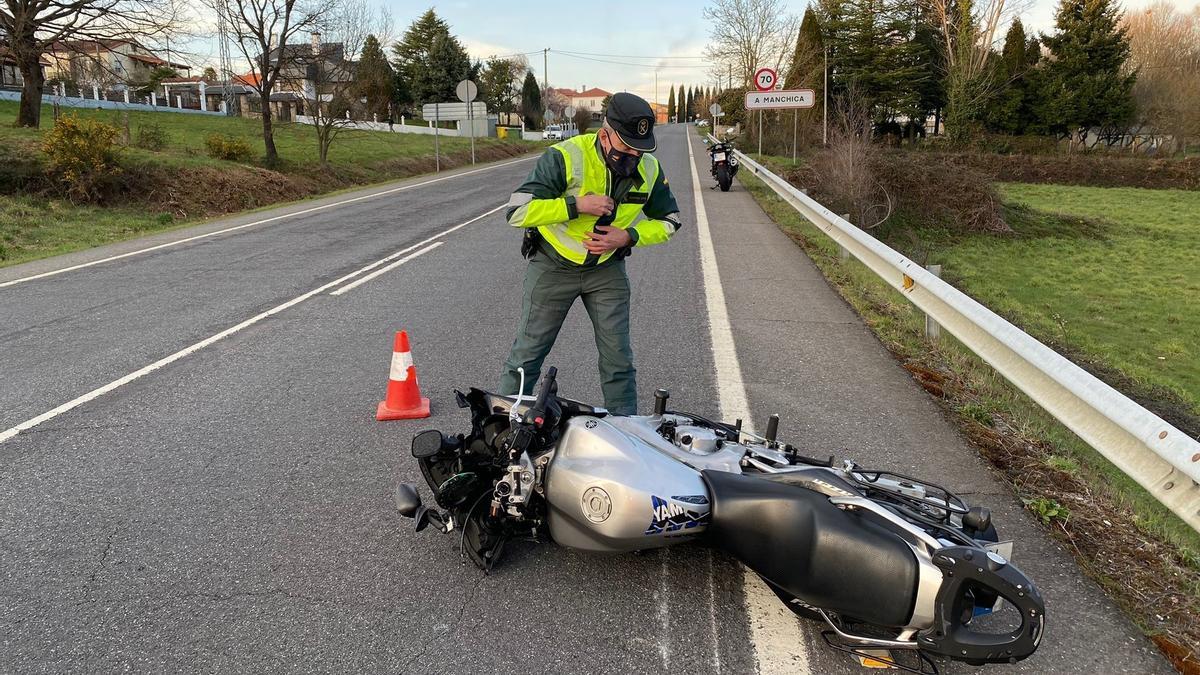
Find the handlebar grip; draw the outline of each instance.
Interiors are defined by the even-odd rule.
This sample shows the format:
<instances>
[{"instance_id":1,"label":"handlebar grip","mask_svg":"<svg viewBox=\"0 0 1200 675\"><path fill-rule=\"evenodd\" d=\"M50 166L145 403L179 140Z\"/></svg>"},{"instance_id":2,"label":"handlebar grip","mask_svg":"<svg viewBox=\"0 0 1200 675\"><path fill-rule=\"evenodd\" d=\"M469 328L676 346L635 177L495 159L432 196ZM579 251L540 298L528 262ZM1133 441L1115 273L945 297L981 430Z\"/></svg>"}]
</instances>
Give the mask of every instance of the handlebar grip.
<instances>
[{"instance_id":1,"label":"handlebar grip","mask_svg":"<svg viewBox=\"0 0 1200 675\"><path fill-rule=\"evenodd\" d=\"M557 372L557 367L550 367L542 381L539 391L534 403L527 413L526 421L533 423L540 427L544 420L546 405L555 383Z\"/></svg>"}]
</instances>

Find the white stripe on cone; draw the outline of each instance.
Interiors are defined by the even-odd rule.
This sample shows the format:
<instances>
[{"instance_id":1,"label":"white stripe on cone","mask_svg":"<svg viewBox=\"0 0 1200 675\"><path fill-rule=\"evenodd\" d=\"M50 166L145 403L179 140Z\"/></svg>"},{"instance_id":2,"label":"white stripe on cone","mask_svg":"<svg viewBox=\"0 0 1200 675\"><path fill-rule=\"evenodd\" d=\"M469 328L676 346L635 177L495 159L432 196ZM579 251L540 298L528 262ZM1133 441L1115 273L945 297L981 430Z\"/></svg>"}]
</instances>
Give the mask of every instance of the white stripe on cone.
<instances>
[{"instance_id":1,"label":"white stripe on cone","mask_svg":"<svg viewBox=\"0 0 1200 675\"><path fill-rule=\"evenodd\" d=\"M408 368L413 365L413 360L410 352L393 352L390 369L390 380L405 382L408 378Z\"/></svg>"}]
</instances>

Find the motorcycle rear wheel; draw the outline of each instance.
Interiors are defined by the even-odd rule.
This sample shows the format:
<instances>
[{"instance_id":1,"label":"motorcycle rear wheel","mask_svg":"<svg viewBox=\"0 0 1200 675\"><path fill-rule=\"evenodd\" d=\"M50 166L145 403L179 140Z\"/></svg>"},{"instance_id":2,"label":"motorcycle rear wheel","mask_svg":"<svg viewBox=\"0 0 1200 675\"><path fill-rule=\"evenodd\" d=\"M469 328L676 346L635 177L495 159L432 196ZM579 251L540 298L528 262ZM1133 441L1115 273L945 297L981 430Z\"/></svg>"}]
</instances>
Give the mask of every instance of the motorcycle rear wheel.
<instances>
[{"instance_id":1,"label":"motorcycle rear wheel","mask_svg":"<svg viewBox=\"0 0 1200 675\"><path fill-rule=\"evenodd\" d=\"M725 164L722 164L717 167L716 178L722 192L728 192L731 186L732 178L729 167Z\"/></svg>"}]
</instances>

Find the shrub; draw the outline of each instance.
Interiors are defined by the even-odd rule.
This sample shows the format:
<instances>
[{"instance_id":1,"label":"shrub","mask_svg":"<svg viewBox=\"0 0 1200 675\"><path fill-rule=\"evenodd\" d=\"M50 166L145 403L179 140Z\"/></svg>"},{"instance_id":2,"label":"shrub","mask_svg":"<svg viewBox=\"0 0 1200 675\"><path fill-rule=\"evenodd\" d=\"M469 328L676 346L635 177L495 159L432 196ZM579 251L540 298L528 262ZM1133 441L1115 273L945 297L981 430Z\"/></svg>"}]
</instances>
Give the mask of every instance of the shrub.
<instances>
[{"instance_id":1,"label":"shrub","mask_svg":"<svg viewBox=\"0 0 1200 675\"><path fill-rule=\"evenodd\" d=\"M43 139L42 147L48 159L49 174L62 182L68 197L74 201L98 201L102 196L106 188L120 172L119 159L120 148L116 143L121 131L113 125L90 119L81 119L73 115L61 116Z\"/></svg>"},{"instance_id":2,"label":"shrub","mask_svg":"<svg viewBox=\"0 0 1200 675\"><path fill-rule=\"evenodd\" d=\"M204 142L209 156L218 159L233 161L246 161L252 156L252 148L244 138L215 133L209 135Z\"/></svg>"},{"instance_id":3,"label":"shrub","mask_svg":"<svg viewBox=\"0 0 1200 675\"><path fill-rule=\"evenodd\" d=\"M149 123L139 126L136 142L137 147L148 150L155 151L159 151L166 147L168 140L168 136L165 130L160 125L152 123Z\"/></svg>"}]
</instances>

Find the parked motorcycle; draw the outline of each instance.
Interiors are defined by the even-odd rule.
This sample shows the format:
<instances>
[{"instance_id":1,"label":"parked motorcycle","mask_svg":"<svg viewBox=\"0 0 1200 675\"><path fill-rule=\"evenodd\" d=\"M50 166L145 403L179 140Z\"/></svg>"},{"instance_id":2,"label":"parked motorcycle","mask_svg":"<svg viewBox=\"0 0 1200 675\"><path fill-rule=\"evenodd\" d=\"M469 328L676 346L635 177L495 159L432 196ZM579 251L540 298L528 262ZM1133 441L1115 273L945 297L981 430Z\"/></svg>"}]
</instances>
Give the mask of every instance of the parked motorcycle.
<instances>
[{"instance_id":1,"label":"parked motorcycle","mask_svg":"<svg viewBox=\"0 0 1200 675\"><path fill-rule=\"evenodd\" d=\"M720 141L711 145L708 150L711 158L711 173L716 180L721 190L726 192L730 189L732 181L738 170L739 163L733 152L732 144Z\"/></svg>"},{"instance_id":2,"label":"parked motorcycle","mask_svg":"<svg viewBox=\"0 0 1200 675\"><path fill-rule=\"evenodd\" d=\"M619 416L557 395L556 368L550 368L535 397L507 397L476 389L455 393L459 407L471 410L471 431L450 436L431 429L415 436L411 448L438 508L425 507L414 484L399 484L394 498L401 515L415 519L416 528L459 533L461 553L486 572L494 569L510 539L548 536L559 545L598 552L630 552L690 542L704 543L726 551L761 576L794 613L826 623L825 640L832 648L915 673L937 673L933 655L974 664L1016 662L1034 653L1044 632L1044 602L1033 582L1009 562L1011 542L1000 543L988 509L968 506L960 497L937 485L893 472L809 457L777 439L778 416L771 416L764 436L692 413L668 411L669 393L658 389L652 416Z\"/></svg>"}]
</instances>

